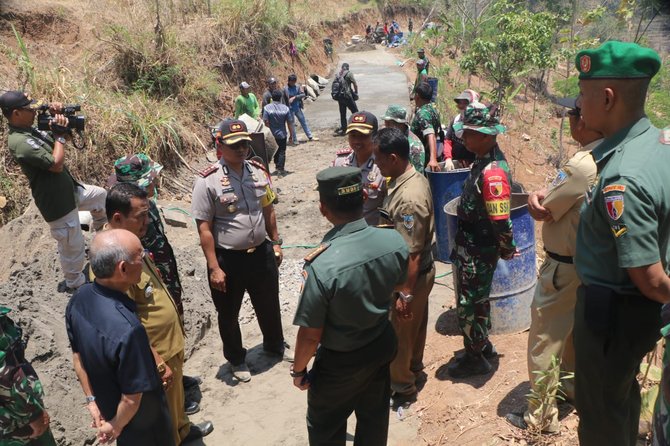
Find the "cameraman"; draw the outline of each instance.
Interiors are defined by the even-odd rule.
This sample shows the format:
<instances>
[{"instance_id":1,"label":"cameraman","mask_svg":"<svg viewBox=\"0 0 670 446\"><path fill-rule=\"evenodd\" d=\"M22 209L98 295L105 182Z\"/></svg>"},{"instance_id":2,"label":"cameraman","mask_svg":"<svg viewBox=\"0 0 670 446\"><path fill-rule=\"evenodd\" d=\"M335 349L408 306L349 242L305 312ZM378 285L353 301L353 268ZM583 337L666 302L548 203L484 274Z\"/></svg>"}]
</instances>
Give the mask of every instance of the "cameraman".
<instances>
[{"instance_id":1,"label":"cameraman","mask_svg":"<svg viewBox=\"0 0 670 446\"><path fill-rule=\"evenodd\" d=\"M85 245L79 222L79 210L86 210L91 212L93 219L93 230L100 229L106 221L105 208L106 191L100 187L82 184L76 181L65 166L65 146L71 135L67 129L68 119L62 115L62 103L52 103L49 110L54 119L50 122L52 132L43 132L32 127L39 105L24 93L19 91L9 91L0 96L0 107L9 124L8 146L14 158L28 179L32 194L39 211L50 227L52 237L57 241L61 264L65 279L66 290L74 290L86 282L83 273Z\"/></svg>"}]
</instances>

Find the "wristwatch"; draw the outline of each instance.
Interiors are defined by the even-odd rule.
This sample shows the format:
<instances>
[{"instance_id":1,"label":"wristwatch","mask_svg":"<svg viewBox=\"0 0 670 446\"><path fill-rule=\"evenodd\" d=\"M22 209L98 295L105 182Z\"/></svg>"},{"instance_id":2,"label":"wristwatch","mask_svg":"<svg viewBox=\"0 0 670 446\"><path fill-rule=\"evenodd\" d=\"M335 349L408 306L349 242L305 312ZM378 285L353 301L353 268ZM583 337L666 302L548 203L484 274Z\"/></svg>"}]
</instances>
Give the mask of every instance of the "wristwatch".
<instances>
[{"instance_id":1,"label":"wristwatch","mask_svg":"<svg viewBox=\"0 0 670 446\"><path fill-rule=\"evenodd\" d=\"M87 396L86 397L86 405L91 404L89 403L95 402L96 398L95 396L89 395Z\"/></svg>"},{"instance_id":2,"label":"wristwatch","mask_svg":"<svg viewBox=\"0 0 670 446\"><path fill-rule=\"evenodd\" d=\"M161 363L157 365L157 370L160 376L161 376L165 373L166 369L166 365L165 362L161 362Z\"/></svg>"},{"instance_id":3,"label":"wristwatch","mask_svg":"<svg viewBox=\"0 0 670 446\"><path fill-rule=\"evenodd\" d=\"M408 303L412 302L412 301L414 297L412 294L405 294L404 292L400 291L398 291L397 294L398 298L402 300L403 302Z\"/></svg>"},{"instance_id":4,"label":"wristwatch","mask_svg":"<svg viewBox=\"0 0 670 446\"><path fill-rule=\"evenodd\" d=\"M58 142L62 144L66 144L67 143L66 139L62 136L58 136L54 139Z\"/></svg>"},{"instance_id":5,"label":"wristwatch","mask_svg":"<svg viewBox=\"0 0 670 446\"><path fill-rule=\"evenodd\" d=\"M291 366L290 371L290 375L292 378L296 378L305 376L307 374L307 370L306 368L301 371L297 372L294 371L293 366Z\"/></svg>"},{"instance_id":6,"label":"wristwatch","mask_svg":"<svg viewBox=\"0 0 670 446\"><path fill-rule=\"evenodd\" d=\"M280 236L277 240L271 240L272 245L275 246L281 246L283 244L283 240Z\"/></svg>"}]
</instances>

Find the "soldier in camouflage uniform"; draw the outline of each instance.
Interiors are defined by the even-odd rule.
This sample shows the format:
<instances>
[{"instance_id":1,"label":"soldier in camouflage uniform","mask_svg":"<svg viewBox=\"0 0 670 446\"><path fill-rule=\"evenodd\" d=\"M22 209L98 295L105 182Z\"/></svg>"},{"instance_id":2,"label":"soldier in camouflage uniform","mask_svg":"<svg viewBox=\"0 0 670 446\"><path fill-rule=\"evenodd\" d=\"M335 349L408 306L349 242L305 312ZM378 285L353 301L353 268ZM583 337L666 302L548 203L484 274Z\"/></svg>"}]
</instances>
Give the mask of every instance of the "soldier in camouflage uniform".
<instances>
[{"instance_id":1,"label":"soldier in camouflage uniform","mask_svg":"<svg viewBox=\"0 0 670 446\"><path fill-rule=\"evenodd\" d=\"M176 259L172 248L167 238L158 208L155 201L151 198L155 196L157 178L164 166L152 161L145 153L118 158L114 164L115 173L108 179L108 187L112 186L117 182L131 182L136 184L147 191L149 199L149 223L146 234L141 239L142 244L151 254L152 258L160 273L161 277L177 306L180 318L183 320L182 287L179 276Z\"/></svg>"},{"instance_id":2,"label":"soldier in camouflage uniform","mask_svg":"<svg viewBox=\"0 0 670 446\"><path fill-rule=\"evenodd\" d=\"M475 153L476 157L469 175L465 182L460 202L457 209L458 227L455 239L455 246L450 257L453 264L459 326L464 338L465 354L448 367L451 377L458 378L488 373L492 370L487 358L495 357L496 353L487 336L490 326L490 309L489 296L493 275L499 258L511 259L516 253L510 217L511 177L507 162L496 141L496 135L505 131L493 111L485 107L468 107L459 126L463 129L463 137L467 149Z\"/></svg>"},{"instance_id":3,"label":"soldier in camouflage uniform","mask_svg":"<svg viewBox=\"0 0 670 446\"><path fill-rule=\"evenodd\" d=\"M425 150L422 142L409 128L407 120L407 109L399 105L390 105L382 118L385 122L385 127L397 128L403 132L409 141L410 147L410 162L417 171L418 172L423 173L425 162Z\"/></svg>"},{"instance_id":4,"label":"soldier in camouflage uniform","mask_svg":"<svg viewBox=\"0 0 670 446\"><path fill-rule=\"evenodd\" d=\"M24 344L22 340L22 330L6 315L12 310L0 306L0 444L4 446L21 446L25 445L44 446L55 446L56 442L49 428L49 416L44 406L42 386L33 367L27 362L24 356Z\"/></svg>"},{"instance_id":5,"label":"soldier in camouflage uniform","mask_svg":"<svg viewBox=\"0 0 670 446\"><path fill-rule=\"evenodd\" d=\"M415 90L415 103L417 108L410 127L410 130L419 137L425 149L426 155L426 160L429 170L436 171L441 171L439 163L441 156L441 148L444 138L444 133L441 126L441 118L439 113L435 106L431 101L433 90L429 84L424 82L418 85Z\"/></svg>"}]
</instances>

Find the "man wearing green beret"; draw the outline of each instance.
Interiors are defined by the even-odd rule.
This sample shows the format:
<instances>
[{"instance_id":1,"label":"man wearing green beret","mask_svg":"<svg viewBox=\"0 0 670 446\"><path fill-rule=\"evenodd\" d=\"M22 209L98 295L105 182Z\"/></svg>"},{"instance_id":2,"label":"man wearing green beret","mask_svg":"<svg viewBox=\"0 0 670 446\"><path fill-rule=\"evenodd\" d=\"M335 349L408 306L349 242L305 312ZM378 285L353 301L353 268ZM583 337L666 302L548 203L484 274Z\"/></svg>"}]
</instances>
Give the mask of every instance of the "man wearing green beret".
<instances>
[{"instance_id":1,"label":"man wearing green beret","mask_svg":"<svg viewBox=\"0 0 670 446\"><path fill-rule=\"evenodd\" d=\"M575 265L582 284L578 289L574 326L575 366L575 405L580 416L579 437L581 445L612 445L631 446L636 444L640 411L640 390L636 378L641 360L655 345L660 336L662 304L670 302L670 207L670 191L667 180L670 163L670 144L646 117L644 107L649 81L660 70L661 60L655 51L632 43L607 42L598 48L580 51L576 57L580 91L577 104L581 109L586 126L605 135L604 141L592 151L598 173L596 184L586 192L578 231Z\"/></svg>"},{"instance_id":2,"label":"man wearing green beret","mask_svg":"<svg viewBox=\"0 0 670 446\"><path fill-rule=\"evenodd\" d=\"M320 247L308 255L302 274L303 284L294 322L298 327L294 365L291 370L294 385L302 390L308 389L307 425L310 445L346 445L347 419L355 411L357 420L354 441L355 446L383 446L387 444L389 417L390 381L389 365L396 353L397 339L388 316L393 290L406 281L409 252L406 244L398 232L368 226L363 216L363 188L360 169L355 167L332 167L317 173L321 214L334 226L324 237ZM316 351L316 357L312 368L308 373L307 366Z\"/></svg>"}]
</instances>

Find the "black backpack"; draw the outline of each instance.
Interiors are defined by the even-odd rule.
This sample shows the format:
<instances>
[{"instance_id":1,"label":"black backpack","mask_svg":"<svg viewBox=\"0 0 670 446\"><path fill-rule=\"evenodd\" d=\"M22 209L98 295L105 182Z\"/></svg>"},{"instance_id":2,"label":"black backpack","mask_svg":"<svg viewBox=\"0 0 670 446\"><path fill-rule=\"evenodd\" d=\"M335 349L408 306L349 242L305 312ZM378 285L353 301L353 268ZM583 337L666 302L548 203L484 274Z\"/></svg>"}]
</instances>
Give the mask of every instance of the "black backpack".
<instances>
[{"instance_id":1,"label":"black backpack","mask_svg":"<svg viewBox=\"0 0 670 446\"><path fill-rule=\"evenodd\" d=\"M345 98L347 96L346 91L347 90L346 85L346 80L345 78L348 71L344 71L335 77L331 86L331 96L333 100L337 100Z\"/></svg>"}]
</instances>

